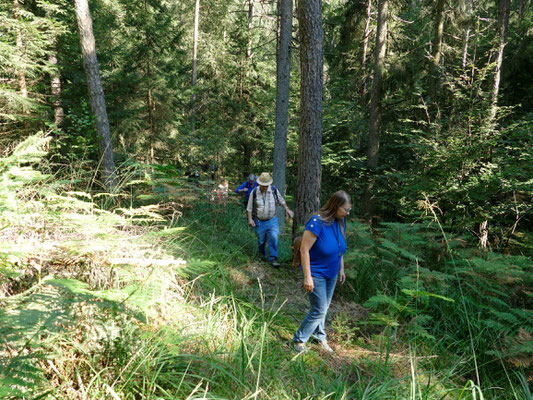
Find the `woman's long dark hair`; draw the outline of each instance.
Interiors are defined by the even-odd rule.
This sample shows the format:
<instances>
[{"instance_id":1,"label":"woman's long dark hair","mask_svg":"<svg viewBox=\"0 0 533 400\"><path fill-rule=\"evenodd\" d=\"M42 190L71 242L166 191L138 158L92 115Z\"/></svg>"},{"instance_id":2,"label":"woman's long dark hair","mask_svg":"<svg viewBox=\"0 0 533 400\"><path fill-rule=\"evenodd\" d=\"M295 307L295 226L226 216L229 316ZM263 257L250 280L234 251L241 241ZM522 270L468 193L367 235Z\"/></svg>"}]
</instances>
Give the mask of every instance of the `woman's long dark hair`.
<instances>
[{"instance_id":1,"label":"woman's long dark hair","mask_svg":"<svg viewBox=\"0 0 533 400\"><path fill-rule=\"evenodd\" d=\"M333 194L326 204L322 207L320 209L318 213L322 221L329 225L333 223L336 217L336 213L339 207L343 206L345 204L352 204L351 196L343 190L339 190Z\"/></svg>"}]
</instances>

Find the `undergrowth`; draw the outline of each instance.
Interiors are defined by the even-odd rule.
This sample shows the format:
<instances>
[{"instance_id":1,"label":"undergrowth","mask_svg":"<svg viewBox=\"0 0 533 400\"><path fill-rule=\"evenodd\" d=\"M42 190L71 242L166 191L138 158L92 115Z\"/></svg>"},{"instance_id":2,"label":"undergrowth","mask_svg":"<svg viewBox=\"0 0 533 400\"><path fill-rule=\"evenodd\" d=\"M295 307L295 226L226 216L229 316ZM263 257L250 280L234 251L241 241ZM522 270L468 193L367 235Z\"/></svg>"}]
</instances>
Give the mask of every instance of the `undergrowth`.
<instances>
[{"instance_id":1,"label":"undergrowth","mask_svg":"<svg viewBox=\"0 0 533 400\"><path fill-rule=\"evenodd\" d=\"M47 138L35 135L0 162L0 398L119 399L530 399L532 349L531 260L526 257L484 252L472 247L468 237L447 237L434 217L415 224L382 224L376 231L355 220L348 224L347 284L338 288L331 308L330 339L337 352L330 357L313 348L308 355L296 355L287 348L293 333L307 311L307 301L301 289L301 272L288 266L291 254L288 228L282 233L280 246L282 269L274 270L256 258L255 235L246 225L243 208L230 198L226 204L213 201L209 183L191 182L160 169L131 164L124 168L121 191L112 197L83 191L67 180L61 182L42 171Z\"/></svg>"}]
</instances>

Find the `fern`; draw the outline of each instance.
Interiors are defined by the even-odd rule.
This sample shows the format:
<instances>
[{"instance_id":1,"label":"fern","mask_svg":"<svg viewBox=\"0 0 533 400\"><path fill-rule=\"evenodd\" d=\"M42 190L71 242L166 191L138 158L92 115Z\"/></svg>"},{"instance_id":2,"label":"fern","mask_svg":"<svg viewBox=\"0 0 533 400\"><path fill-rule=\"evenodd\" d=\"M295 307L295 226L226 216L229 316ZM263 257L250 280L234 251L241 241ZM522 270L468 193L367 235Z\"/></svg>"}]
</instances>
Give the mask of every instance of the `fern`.
<instances>
[{"instance_id":1,"label":"fern","mask_svg":"<svg viewBox=\"0 0 533 400\"><path fill-rule=\"evenodd\" d=\"M379 294L372 297L368 300L365 302L364 306L370 308L377 308L380 306L385 305L389 305L393 307L395 309L399 309L400 307L399 303L393 298L389 296L383 294Z\"/></svg>"},{"instance_id":2,"label":"fern","mask_svg":"<svg viewBox=\"0 0 533 400\"><path fill-rule=\"evenodd\" d=\"M425 291L418 290L402 289L402 292L413 298L421 298L432 297L440 299L446 301L451 302L456 301L452 299L444 296L433 293L432 293Z\"/></svg>"},{"instance_id":3,"label":"fern","mask_svg":"<svg viewBox=\"0 0 533 400\"><path fill-rule=\"evenodd\" d=\"M24 321L14 324L5 311L0 310L0 397L7 398L10 396L22 396L34 393L43 381L43 376L39 368L35 365L44 358L44 353L37 351L33 351L31 343L33 338L27 339ZM16 354L10 355L15 348Z\"/></svg>"},{"instance_id":4,"label":"fern","mask_svg":"<svg viewBox=\"0 0 533 400\"><path fill-rule=\"evenodd\" d=\"M390 250L392 252L391 254L395 253L400 256L401 256L407 260L415 261L423 261L423 259L407 250L386 239L382 239L381 242L381 246L382 246L386 249Z\"/></svg>"}]
</instances>

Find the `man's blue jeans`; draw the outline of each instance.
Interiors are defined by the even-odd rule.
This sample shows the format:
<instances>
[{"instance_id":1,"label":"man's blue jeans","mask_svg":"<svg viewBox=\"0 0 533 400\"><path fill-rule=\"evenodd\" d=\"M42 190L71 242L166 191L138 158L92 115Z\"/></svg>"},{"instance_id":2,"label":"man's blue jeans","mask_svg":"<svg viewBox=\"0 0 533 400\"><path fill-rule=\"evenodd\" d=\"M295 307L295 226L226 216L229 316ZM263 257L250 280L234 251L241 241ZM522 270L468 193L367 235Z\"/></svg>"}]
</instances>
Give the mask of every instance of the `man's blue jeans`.
<instances>
[{"instance_id":1,"label":"man's blue jeans","mask_svg":"<svg viewBox=\"0 0 533 400\"><path fill-rule=\"evenodd\" d=\"M266 249L267 233L268 235L268 244L270 255L269 259L273 260L278 258L278 248L279 228L279 224L277 216L276 216L269 220L263 221L256 218L254 219L255 225L256 223L255 231L258 241L259 252L266 258Z\"/></svg>"},{"instance_id":2,"label":"man's blue jeans","mask_svg":"<svg viewBox=\"0 0 533 400\"><path fill-rule=\"evenodd\" d=\"M317 277L313 276L314 286L313 292L308 294L310 302L311 309L303 321L300 327L294 336L293 341L298 342L306 343L309 339L312 336L321 341L326 341L325 322L326 315L333 295L337 279L337 276L331 278Z\"/></svg>"}]
</instances>

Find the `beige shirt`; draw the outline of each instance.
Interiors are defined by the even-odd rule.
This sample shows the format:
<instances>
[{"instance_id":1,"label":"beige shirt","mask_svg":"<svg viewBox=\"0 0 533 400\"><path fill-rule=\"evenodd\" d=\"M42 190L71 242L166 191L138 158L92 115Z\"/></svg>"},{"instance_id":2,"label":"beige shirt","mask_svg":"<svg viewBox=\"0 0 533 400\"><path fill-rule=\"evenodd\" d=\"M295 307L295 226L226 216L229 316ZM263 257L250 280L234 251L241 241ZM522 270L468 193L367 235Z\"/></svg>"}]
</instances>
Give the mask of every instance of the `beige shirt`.
<instances>
[{"instance_id":1,"label":"beige shirt","mask_svg":"<svg viewBox=\"0 0 533 400\"><path fill-rule=\"evenodd\" d=\"M273 192L272 186L269 184L267 191L263 194L259 186L255 189L256 193L255 197L256 205L256 215L251 216L256 217L261 220L268 220L276 216L276 202L283 206L287 204L279 192L277 190L277 197ZM253 211L253 190L249 197L247 208L247 212L252 213Z\"/></svg>"}]
</instances>

